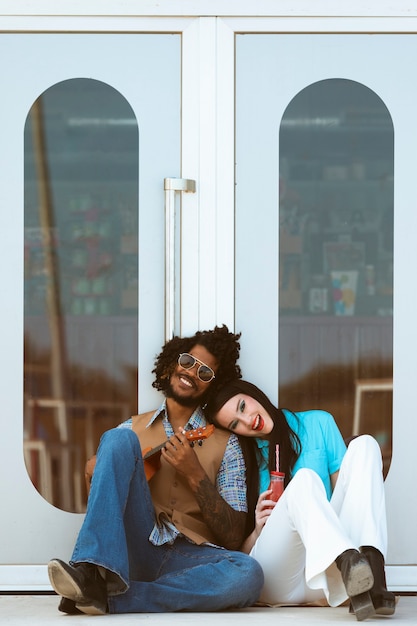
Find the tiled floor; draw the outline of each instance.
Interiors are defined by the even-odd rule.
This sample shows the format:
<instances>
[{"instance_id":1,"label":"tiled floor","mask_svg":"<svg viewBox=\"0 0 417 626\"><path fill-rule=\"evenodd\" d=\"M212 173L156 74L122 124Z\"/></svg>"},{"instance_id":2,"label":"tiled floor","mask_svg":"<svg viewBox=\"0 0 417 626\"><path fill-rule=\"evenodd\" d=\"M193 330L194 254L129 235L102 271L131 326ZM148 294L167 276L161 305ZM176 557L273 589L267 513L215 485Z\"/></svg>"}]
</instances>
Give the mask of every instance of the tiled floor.
<instances>
[{"instance_id":1,"label":"tiled floor","mask_svg":"<svg viewBox=\"0 0 417 626\"><path fill-rule=\"evenodd\" d=\"M220 623L227 626L238 625L244 620L245 624L251 623L251 626L285 626L289 625L306 626L328 622L354 625L356 621L355 617L349 614L347 607L329 608L307 607L253 608L243 610L218 613L180 613L109 615L100 617L82 616L70 616L59 613L57 609L58 599L56 595L0 595L0 626L27 626L27 624L42 624L42 626L73 626L91 620L110 622L114 624L124 624L130 621L145 621L152 626L194 626L197 621L200 626L213 626ZM417 596L400 596L395 615L390 617L374 617L366 621L366 624L398 624L412 626L417 625Z\"/></svg>"}]
</instances>

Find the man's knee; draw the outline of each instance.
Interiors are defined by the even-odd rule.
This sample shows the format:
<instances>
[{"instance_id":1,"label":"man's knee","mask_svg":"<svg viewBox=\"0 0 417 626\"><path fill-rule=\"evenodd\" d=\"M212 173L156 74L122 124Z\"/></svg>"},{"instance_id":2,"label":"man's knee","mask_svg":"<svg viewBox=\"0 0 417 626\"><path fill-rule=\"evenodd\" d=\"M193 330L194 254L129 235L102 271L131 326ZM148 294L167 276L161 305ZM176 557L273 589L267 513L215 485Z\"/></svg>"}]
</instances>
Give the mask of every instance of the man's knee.
<instances>
[{"instance_id":1,"label":"man's knee","mask_svg":"<svg viewBox=\"0 0 417 626\"><path fill-rule=\"evenodd\" d=\"M134 431L129 428L121 428L118 427L111 429L104 432L101 438L101 441L109 441L113 443L121 443L133 441L138 440L137 436Z\"/></svg>"},{"instance_id":2,"label":"man's knee","mask_svg":"<svg viewBox=\"0 0 417 626\"><path fill-rule=\"evenodd\" d=\"M239 569L239 578L238 587L241 591L241 599L237 606L241 608L253 605L258 601L264 584L264 574L262 568L258 562L252 557L239 552L240 556L235 563ZM234 586L234 591L236 592L236 586Z\"/></svg>"},{"instance_id":3,"label":"man's knee","mask_svg":"<svg viewBox=\"0 0 417 626\"><path fill-rule=\"evenodd\" d=\"M114 451L121 453L132 451L137 456L140 452L140 446L138 438L135 432L127 428L115 428L105 432L102 436L100 442L99 450Z\"/></svg>"}]
</instances>

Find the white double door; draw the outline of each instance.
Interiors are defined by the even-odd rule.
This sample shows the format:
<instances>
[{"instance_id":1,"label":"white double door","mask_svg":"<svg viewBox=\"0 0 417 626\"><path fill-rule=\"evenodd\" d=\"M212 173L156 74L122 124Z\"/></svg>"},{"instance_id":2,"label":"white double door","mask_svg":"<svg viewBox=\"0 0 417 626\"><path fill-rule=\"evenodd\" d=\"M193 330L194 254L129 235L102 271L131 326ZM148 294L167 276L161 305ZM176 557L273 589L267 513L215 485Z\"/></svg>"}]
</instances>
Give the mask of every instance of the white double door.
<instances>
[{"instance_id":1,"label":"white double door","mask_svg":"<svg viewBox=\"0 0 417 626\"><path fill-rule=\"evenodd\" d=\"M409 418L414 402L414 366L410 359L414 353L416 296L409 283L410 267L417 267L416 250L411 238L416 231L414 138L417 134L414 112L417 90L404 59L415 57L417 46L414 36L237 35L236 58L237 73L236 130L237 194L234 208L233 149L234 45L234 29L221 26L219 39L221 64L215 64L215 36L194 38L194 46L181 50L181 35L109 35L105 34L3 35L0 41L2 98L0 105L0 178L2 242L0 253L0 282L2 286L0 380L2 402L0 456L2 514L0 518L0 587L31 588L47 585L44 565L51 556L69 557L83 516L54 508L39 495L30 482L23 460L23 131L27 113L38 96L56 82L74 78L92 78L111 85L127 99L139 122L139 409L150 409L157 399L151 390L153 359L165 339L164 178L173 177L195 178L199 193L198 210L181 230L182 263L182 313L205 328L224 322L243 332L241 362L244 376L261 384L275 399L278 379L278 308L276 267L267 260L278 252L277 194L278 178L277 128L284 110L296 93L316 80L338 77L359 81L376 91L388 106L394 121L396 158L395 201L394 403L393 460L387 483L391 549L389 563L411 565L417 562L413 537L417 514L413 498L415 470L412 465L417 420ZM181 103L184 66L193 65L187 52L201 52L201 67L206 72L200 79L198 96L189 90ZM187 116L204 118L195 126L204 134L207 123L216 125L218 138L208 138L209 154L181 129L187 127ZM181 171L181 144L185 139L199 157L199 175ZM218 88L210 93L219 110L205 106L204 90L208 81ZM217 171L218 178L211 184L205 166ZM416 583L414 573L402 584L403 589ZM236 207L236 242L233 224Z\"/></svg>"}]
</instances>

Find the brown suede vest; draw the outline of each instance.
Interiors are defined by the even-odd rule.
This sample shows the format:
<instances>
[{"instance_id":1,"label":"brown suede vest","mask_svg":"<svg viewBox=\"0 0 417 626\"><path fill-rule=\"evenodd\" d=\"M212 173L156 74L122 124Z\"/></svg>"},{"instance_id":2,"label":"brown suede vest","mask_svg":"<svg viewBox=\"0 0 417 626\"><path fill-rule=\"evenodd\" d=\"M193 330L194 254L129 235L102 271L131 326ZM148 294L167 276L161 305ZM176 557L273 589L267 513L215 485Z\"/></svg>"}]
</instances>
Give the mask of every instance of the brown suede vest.
<instances>
[{"instance_id":1,"label":"brown suede vest","mask_svg":"<svg viewBox=\"0 0 417 626\"><path fill-rule=\"evenodd\" d=\"M206 542L216 543L216 539L204 521L199 507L183 476L176 472L174 468L161 458L161 466L149 482L151 493L156 515L158 519L165 514L181 533L198 544ZM195 444L194 450L210 481L214 484L223 458L230 433L216 428L214 433L200 445ZM142 452L149 448L153 448L166 441L166 434L161 419L158 418L146 429L153 412L132 417L132 428L139 438L141 444Z\"/></svg>"}]
</instances>

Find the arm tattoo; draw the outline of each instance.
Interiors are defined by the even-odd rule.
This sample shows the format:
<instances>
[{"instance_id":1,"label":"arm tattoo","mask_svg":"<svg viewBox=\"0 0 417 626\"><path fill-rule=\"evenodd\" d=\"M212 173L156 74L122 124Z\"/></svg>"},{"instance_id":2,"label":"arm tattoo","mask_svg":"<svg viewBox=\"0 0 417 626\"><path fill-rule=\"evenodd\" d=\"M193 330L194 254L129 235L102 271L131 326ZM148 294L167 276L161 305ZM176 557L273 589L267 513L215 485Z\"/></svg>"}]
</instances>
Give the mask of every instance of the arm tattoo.
<instances>
[{"instance_id":1,"label":"arm tattoo","mask_svg":"<svg viewBox=\"0 0 417 626\"><path fill-rule=\"evenodd\" d=\"M228 549L235 550L239 549L244 539L244 534L246 518L247 513L234 510L219 494L216 489L207 476L200 481L197 489L194 494L206 523L217 538L220 545Z\"/></svg>"}]
</instances>

